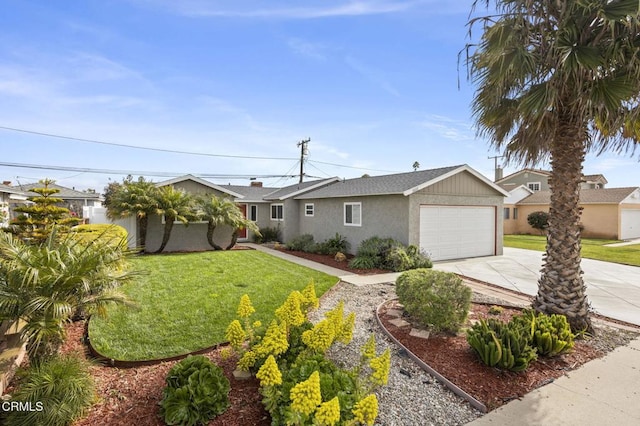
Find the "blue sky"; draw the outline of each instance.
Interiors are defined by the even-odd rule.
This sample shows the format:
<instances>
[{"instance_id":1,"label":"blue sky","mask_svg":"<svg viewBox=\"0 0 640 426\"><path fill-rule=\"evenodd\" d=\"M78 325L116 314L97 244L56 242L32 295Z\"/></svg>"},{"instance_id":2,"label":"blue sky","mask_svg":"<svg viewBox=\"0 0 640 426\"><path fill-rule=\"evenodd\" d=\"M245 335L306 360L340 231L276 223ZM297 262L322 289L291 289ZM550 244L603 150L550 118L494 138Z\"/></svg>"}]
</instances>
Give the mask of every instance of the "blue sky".
<instances>
[{"instance_id":1,"label":"blue sky","mask_svg":"<svg viewBox=\"0 0 640 426\"><path fill-rule=\"evenodd\" d=\"M29 183L48 176L66 186L102 190L109 180L121 181L123 175L114 171L256 176L267 185L285 186L298 180L259 177L299 173L297 141L311 137L305 172L314 177L352 177L410 171L415 160L424 169L465 163L493 179L493 160L486 158L496 154L485 141L475 137L470 109L473 89L457 56L468 41L466 24L472 1L398 0L251 1L157 0L87 0L80 2L7 0L0 16L0 127L116 144L97 144L0 128L1 163L110 170L104 174L65 170L53 170L0 166L0 180ZM587 157L584 173L604 173L611 187L640 185L640 169L636 158L607 154ZM208 178L217 183L248 184L249 179ZM117 145L208 154L195 155L127 148ZM518 170L517 165L507 165L505 174ZM157 182L170 177L147 176Z\"/></svg>"}]
</instances>

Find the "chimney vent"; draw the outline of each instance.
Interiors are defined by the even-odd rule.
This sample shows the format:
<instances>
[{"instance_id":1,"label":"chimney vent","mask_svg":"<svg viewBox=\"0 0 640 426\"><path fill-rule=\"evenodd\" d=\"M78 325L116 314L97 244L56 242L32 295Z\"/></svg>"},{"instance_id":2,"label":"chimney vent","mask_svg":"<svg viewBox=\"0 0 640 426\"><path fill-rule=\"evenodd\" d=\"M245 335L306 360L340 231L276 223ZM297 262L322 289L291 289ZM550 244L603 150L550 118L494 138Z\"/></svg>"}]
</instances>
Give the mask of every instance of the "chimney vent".
<instances>
[{"instance_id":1,"label":"chimney vent","mask_svg":"<svg viewBox=\"0 0 640 426\"><path fill-rule=\"evenodd\" d=\"M252 181L251 183L250 181L250 186L253 187L263 187L263 183L259 181Z\"/></svg>"},{"instance_id":2,"label":"chimney vent","mask_svg":"<svg viewBox=\"0 0 640 426\"><path fill-rule=\"evenodd\" d=\"M493 180L497 182L499 180L503 178L503 168L500 167L496 167L495 172L495 180Z\"/></svg>"}]
</instances>

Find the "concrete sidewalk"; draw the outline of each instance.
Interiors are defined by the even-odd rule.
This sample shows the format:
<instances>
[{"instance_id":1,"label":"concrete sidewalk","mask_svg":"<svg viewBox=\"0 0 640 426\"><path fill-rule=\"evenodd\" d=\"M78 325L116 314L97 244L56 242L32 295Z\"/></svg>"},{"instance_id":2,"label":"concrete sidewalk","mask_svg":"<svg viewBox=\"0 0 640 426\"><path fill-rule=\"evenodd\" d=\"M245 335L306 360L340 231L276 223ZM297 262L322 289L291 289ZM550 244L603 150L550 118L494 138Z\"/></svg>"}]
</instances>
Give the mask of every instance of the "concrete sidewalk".
<instances>
[{"instance_id":1,"label":"concrete sidewalk","mask_svg":"<svg viewBox=\"0 0 640 426\"><path fill-rule=\"evenodd\" d=\"M551 383L537 389L524 396L521 400L515 400L497 409L470 423L470 425L517 425L572 426L599 425L634 426L640 424L640 340L636 339L626 346L618 348L603 358L591 361Z\"/></svg>"}]
</instances>

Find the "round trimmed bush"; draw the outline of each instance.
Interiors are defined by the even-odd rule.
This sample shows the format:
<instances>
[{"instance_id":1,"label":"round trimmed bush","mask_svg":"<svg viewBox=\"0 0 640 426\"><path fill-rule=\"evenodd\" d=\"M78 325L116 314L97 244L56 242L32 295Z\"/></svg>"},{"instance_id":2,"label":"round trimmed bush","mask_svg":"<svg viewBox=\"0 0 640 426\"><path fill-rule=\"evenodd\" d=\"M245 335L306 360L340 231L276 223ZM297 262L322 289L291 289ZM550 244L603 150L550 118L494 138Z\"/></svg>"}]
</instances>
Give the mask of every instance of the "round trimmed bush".
<instances>
[{"instance_id":1,"label":"round trimmed bush","mask_svg":"<svg viewBox=\"0 0 640 426\"><path fill-rule=\"evenodd\" d=\"M400 275L396 282L396 292L400 301L404 306L405 310L415 319L437 332L443 332L456 333L460 328L466 319L469 311L471 298L471 291L456 274L423 268L407 271Z\"/></svg>"}]
</instances>

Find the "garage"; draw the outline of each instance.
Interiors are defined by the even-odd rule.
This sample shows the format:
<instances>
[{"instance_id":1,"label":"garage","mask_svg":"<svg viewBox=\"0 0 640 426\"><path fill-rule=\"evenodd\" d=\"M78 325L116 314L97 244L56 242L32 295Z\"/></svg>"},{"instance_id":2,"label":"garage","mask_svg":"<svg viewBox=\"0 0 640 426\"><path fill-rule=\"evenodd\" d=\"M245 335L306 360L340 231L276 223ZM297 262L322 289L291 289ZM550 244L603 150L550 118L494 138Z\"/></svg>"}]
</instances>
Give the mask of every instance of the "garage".
<instances>
[{"instance_id":1,"label":"garage","mask_svg":"<svg viewBox=\"0 0 640 426\"><path fill-rule=\"evenodd\" d=\"M420 209L419 245L435 261L485 256L491 256L496 254L496 208L492 206L440 206L422 205Z\"/></svg>"},{"instance_id":2,"label":"garage","mask_svg":"<svg viewBox=\"0 0 640 426\"><path fill-rule=\"evenodd\" d=\"M629 239L640 238L640 209L621 209L621 224L620 239L626 240Z\"/></svg>"}]
</instances>

